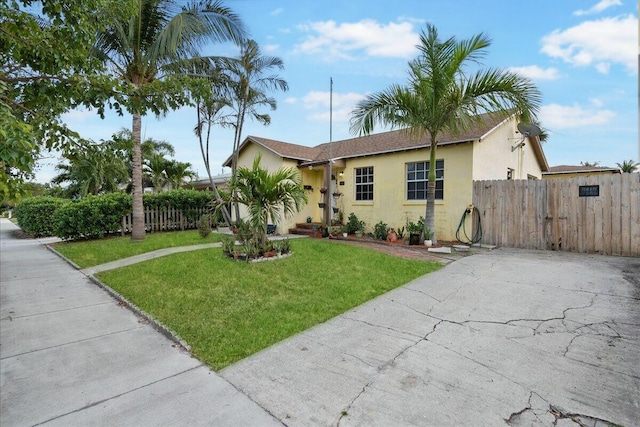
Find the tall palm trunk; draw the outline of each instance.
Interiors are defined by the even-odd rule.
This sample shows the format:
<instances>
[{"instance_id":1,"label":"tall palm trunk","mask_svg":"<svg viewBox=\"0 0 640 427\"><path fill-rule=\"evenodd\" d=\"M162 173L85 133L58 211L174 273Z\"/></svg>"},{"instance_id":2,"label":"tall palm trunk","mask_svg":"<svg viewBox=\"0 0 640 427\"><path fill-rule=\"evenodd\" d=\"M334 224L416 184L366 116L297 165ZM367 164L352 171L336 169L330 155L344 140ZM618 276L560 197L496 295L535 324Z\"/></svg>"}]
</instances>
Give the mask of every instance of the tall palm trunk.
<instances>
[{"instance_id":1,"label":"tall palm trunk","mask_svg":"<svg viewBox=\"0 0 640 427\"><path fill-rule=\"evenodd\" d=\"M215 198L219 203L222 199L213 180L211 173L209 158L209 146L211 127L210 121L207 126L206 149L205 150L202 134L202 130L200 124L197 134L198 134L201 152L212 190ZM231 228L232 221L227 207L223 205L221 211L226 226ZM200 104L197 107L197 111L198 125L201 121Z\"/></svg>"},{"instance_id":2,"label":"tall palm trunk","mask_svg":"<svg viewBox=\"0 0 640 427\"><path fill-rule=\"evenodd\" d=\"M426 228L431 231L431 239L433 244L437 244L437 240L435 228L435 205L436 179L436 158L437 144L436 135L431 135L430 159L427 189L427 197L424 226L425 230L422 231L421 240L424 240Z\"/></svg>"},{"instance_id":3,"label":"tall palm trunk","mask_svg":"<svg viewBox=\"0 0 640 427\"><path fill-rule=\"evenodd\" d=\"M144 210L143 201L142 175L141 142L141 115L134 112L132 126L133 148L132 171L132 228L131 241L136 242L143 241L145 237Z\"/></svg>"},{"instance_id":4,"label":"tall palm trunk","mask_svg":"<svg viewBox=\"0 0 640 427\"><path fill-rule=\"evenodd\" d=\"M247 84L244 92L244 96L241 100L241 104L239 110L235 129L234 142L234 151L232 161L232 174L235 174L238 166L239 150L240 142L246 109L248 101L249 91L249 85ZM236 222L240 219L239 203L237 201L234 204Z\"/></svg>"}]
</instances>

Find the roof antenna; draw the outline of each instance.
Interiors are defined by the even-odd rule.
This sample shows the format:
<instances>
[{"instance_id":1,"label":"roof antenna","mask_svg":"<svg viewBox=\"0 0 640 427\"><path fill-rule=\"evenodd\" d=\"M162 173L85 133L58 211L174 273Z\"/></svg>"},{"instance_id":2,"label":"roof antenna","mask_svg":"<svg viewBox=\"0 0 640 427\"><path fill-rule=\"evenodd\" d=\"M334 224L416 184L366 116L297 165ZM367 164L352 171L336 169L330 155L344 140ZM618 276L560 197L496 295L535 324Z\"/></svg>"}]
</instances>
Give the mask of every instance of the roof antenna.
<instances>
[{"instance_id":1,"label":"roof antenna","mask_svg":"<svg viewBox=\"0 0 640 427\"><path fill-rule=\"evenodd\" d=\"M519 142L514 146L510 148L512 152L521 147L524 147L525 144L524 141L527 137L532 137L539 136L542 130L538 126L534 124L530 124L518 123L517 128L522 137Z\"/></svg>"}]
</instances>

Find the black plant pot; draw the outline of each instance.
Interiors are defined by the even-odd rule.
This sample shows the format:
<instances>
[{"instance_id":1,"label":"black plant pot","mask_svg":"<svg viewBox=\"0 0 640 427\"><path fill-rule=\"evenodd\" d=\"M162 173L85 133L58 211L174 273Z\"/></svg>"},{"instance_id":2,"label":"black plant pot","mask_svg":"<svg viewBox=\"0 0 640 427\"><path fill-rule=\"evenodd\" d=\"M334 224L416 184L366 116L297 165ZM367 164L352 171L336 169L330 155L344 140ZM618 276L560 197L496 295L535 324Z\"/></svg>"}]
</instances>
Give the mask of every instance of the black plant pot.
<instances>
[{"instance_id":1,"label":"black plant pot","mask_svg":"<svg viewBox=\"0 0 640 427\"><path fill-rule=\"evenodd\" d=\"M409 245L419 245L420 241L420 234L410 234L409 237Z\"/></svg>"}]
</instances>

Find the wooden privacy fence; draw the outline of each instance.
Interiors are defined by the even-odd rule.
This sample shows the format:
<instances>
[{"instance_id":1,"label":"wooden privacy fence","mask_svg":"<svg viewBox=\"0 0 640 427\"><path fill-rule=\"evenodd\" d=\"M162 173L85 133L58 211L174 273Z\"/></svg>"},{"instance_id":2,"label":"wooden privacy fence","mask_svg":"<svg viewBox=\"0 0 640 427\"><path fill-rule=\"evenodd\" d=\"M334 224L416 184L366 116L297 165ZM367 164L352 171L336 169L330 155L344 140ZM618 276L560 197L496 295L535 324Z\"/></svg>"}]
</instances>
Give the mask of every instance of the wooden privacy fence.
<instances>
[{"instance_id":1,"label":"wooden privacy fence","mask_svg":"<svg viewBox=\"0 0 640 427\"><path fill-rule=\"evenodd\" d=\"M145 230L149 232L160 231L167 231L197 229L197 224L202 215L209 214L211 209L205 208L192 208L184 210L171 207L161 207L157 208L144 208L145 222ZM132 231L132 214L130 213L122 217L121 234L123 235Z\"/></svg>"},{"instance_id":2,"label":"wooden privacy fence","mask_svg":"<svg viewBox=\"0 0 640 427\"><path fill-rule=\"evenodd\" d=\"M482 243L500 246L521 248L554 250L622 256L640 256L640 173L603 175L574 178L559 178L540 180L473 181L473 204L479 211L483 233Z\"/></svg>"}]
</instances>

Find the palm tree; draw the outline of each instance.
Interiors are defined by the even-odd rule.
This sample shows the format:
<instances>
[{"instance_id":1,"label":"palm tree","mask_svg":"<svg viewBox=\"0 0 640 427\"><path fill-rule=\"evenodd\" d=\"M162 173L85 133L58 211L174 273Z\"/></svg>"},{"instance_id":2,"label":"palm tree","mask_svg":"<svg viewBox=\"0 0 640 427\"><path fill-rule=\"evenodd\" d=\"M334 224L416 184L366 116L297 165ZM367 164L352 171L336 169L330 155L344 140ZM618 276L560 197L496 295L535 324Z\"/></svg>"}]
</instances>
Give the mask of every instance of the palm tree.
<instances>
[{"instance_id":1,"label":"palm tree","mask_svg":"<svg viewBox=\"0 0 640 427\"><path fill-rule=\"evenodd\" d=\"M213 180L210 161L210 152L209 148L211 140L211 130L213 126L218 125L224 127L228 127L233 125L230 114L224 111L226 107L231 107L230 96L226 79L221 78L220 68L215 67L210 67L207 74L211 76L211 82L212 96L198 99L196 107L197 121L194 132L198 138L203 161L216 202L220 202L222 198ZM231 226L231 218L227 206L221 204L220 209L224 221L227 227Z\"/></svg>"},{"instance_id":2,"label":"palm tree","mask_svg":"<svg viewBox=\"0 0 640 427\"><path fill-rule=\"evenodd\" d=\"M464 70L465 65L479 63L491 41L483 32L467 40L459 41L452 37L442 42L434 25L427 25L426 31L421 31L418 57L409 63L409 80L407 86L393 85L381 92L370 95L358 103L352 113L351 130L354 134L370 134L376 124L405 128L409 137L416 138L426 135L430 136L430 169L428 178L425 228L432 231L432 240L436 243L434 207L436 180L435 166L439 136L444 132L455 134L470 128L478 120L481 113L489 113L498 118L505 118L517 112L526 121L533 120L541 102L541 94L531 81L514 73L497 69L480 70L473 73Z\"/></svg>"},{"instance_id":3,"label":"palm tree","mask_svg":"<svg viewBox=\"0 0 640 427\"><path fill-rule=\"evenodd\" d=\"M143 160L143 170L145 174L152 183L154 192L160 192L168 184L165 170L169 161L162 154L154 153L154 154Z\"/></svg>"},{"instance_id":4,"label":"palm tree","mask_svg":"<svg viewBox=\"0 0 640 427\"><path fill-rule=\"evenodd\" d=\"M248 211L251 225L255 231L254 238L255 243L266 243L266 232L269 219L275 224L280 223L283 213L285 217L293 216L302 209L308 200L302 184L299 172L293 168L281 168L272 173L260 166L261 157L259 153L254 160L252 168L240 167L232 177L229 188L229 193L232 201L245 205Z\"/></svg>"},{"instance_id":5,"label":"palm tree","mask_svg":"<svg viewBox=\"0 0 640 427\"><path fill-rule=\"evenodd\" d=\"M110 65L114 73L124 81L123 89L128 92L121 98L132 115L133 157L132 179L133 183L133 214L132 241L142 241L145 236L142 191L141 118L149 109L158 115L186 103L189 97L183 92L188 83L182 72L188 68L193 70L198 63L205 62L200 56L200 48L208 42L233 41L237 43L243 39L244 33L240 19L218 1L193 1L181 7L176 0L134 0L136 13L126 19L111 24L98 38L96 45L97 55Z\"/></svg>"},{"instance_id":6,"label":"palm tree","mask_svg":"<svg viewBox=\"0 0 640 427\"><path fill-rule=\"evenodd\" d=\"M191 168L191 164L187 162L181 162L174 160L168 160L165 165L164 174L166 178L166 184L173 190L181 188L186 183L197 177L195 173Z\"/></svg>"},{"instance_id":7,"label":"palm tree","mask_svg":"<svg viewBox=\"0 0 640 427\"><path fill-rule=\"evenodd\" d=\"M279 57L263 56L258 44L253 40L248 40L241 50L238 61L228 62L230 75L233 82L231 86L233 91L236 114L232 162L232 175L236 171L244 121L247 114L252 118L265 125L270 124L270 115L258 113L256 106L267 106L275 111L277 105L275 99L266 95L267 90L277 90L288 91L288 83L276 75L266 74L273 69L284 69L283 61ZM235 209L237 220L239 217L239 209L237 203Z\"/></svg>"},{"instance_id":8,"label":"palm tree","mask_svg":"<svg viewBox=\"0 0 640 427\"><path fill-rule=\"evenodd\" d=\"M640 166L640 163L636 162L634 162L631 158L630 160L626 160L621 163L616 163L617 165L623 173L634 173L636 169Z\"/></svg>"},{"instance_id":9,"label":"palm tree","mask_svg":"<svg viewBox=\"0 0 640 427\"><path fill-rule=\"evenodd\" d=\"M66 192L72 197L83 197L89 194L97 195L98 194L119 191L119 187L127 181L129 175L126 161L120 152L113 151L108 143L99 144L89 141L73 152L65 154L68 163L60 163L55 167L60 173L52 179L52 183L59 184L67 182L69 185Z\"/></svg>"}]
</instances>

